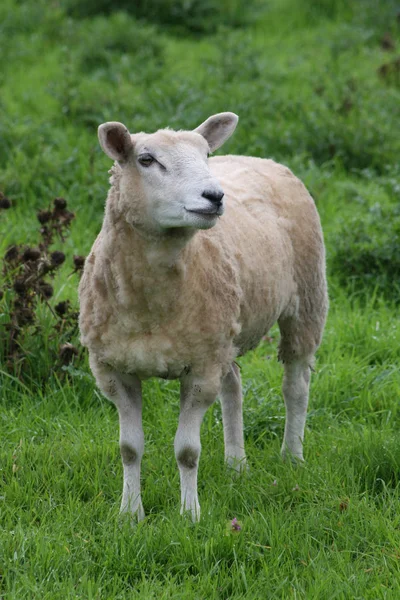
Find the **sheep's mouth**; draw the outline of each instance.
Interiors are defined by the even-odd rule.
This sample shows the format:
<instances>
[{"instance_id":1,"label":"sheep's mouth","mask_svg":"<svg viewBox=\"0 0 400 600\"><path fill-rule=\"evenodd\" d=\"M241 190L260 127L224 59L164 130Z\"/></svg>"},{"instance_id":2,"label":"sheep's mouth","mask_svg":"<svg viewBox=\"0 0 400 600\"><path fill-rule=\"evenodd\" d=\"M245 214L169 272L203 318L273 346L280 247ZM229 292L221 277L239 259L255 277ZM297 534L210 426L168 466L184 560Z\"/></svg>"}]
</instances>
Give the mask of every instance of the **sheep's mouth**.
<instances>
[{"instance_id":1,"label":"sheep's mouth","mask_svg":"<svg viewBox=\"0 0 400 600\"><path fill-rule=\"evenodd\" d=\"M213 217L222 215L223 211L223 206L221 205L219 206L212 207L208 208L190 209L185 208L186 211L190 213L208 217L208 216Z\"/></svg>"}]
</instances>

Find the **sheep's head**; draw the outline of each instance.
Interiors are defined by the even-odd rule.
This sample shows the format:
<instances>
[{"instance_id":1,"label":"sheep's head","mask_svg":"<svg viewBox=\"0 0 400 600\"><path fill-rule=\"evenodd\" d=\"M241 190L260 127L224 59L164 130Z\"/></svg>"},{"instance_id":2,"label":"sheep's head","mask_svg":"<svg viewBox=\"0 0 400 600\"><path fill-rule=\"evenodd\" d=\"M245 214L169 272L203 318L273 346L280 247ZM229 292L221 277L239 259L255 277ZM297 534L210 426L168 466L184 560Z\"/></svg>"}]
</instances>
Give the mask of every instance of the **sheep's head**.
<instances>
[{"instance_id":1,"label":"sheep's head","mask_svg":"<svg viewBox=\"0 0 400 600\"><path fill-rule=\"evenodd\" d=\"M215 225L219 216L223 214L223 190L211 173L208 164L208 155L222 145L230 136L236 128L238 118L235 114L227 112L212 116L193 131L160 130L152 134L139 133L131 135L123 124L116 122L109 122L99 126L99 138L101 147L108 156L116 161L120 167L118 208L132 225L151 231L159 231L177 227L184 228L207 229Z\"/></svg>"}]
</instances>

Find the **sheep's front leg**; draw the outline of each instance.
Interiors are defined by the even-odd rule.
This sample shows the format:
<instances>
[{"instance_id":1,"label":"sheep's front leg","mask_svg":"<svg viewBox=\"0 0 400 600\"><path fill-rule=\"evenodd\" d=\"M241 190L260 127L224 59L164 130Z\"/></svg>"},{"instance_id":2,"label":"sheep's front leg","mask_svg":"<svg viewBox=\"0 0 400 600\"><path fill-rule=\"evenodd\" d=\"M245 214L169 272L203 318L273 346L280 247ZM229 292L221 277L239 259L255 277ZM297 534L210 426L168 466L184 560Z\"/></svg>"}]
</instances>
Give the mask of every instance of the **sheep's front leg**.
<instances>
[{"instance_id":1,"label":"sheep's front leg","mask_svg":"<svg viewBox=\"0 0 400 600\"><path fill-rule=\"evenodd\" d=\"M141 499L140 476L141 462L144 449L144 436L142 426L142 404L141 383L137 378L129 377L129 381L120 381L120 388L119 397L117 405L119 415L120 431L120 450L123 466L123 492L120 513L130 513L137 516L138 520L142 520L145 515Z\"/></svg>"},{"instance_id":2,"label":"sheep's front leg","mask_svg":"<svg viewBox=\"0 0 400 600\"><path fill-rule=\"evenodd\" d=\"M181 380L181 395L179 423L174 444L176 458L180 472L181 494L181 514L189 512L193 521L198 521L200 517L200 507L197 492L197 482L198 466L201 449L200 436L200 428L204 415L208 408L215 401L216 393L211 392L207 385L189 379Z\"/></svg>"},{"instance_id":3,"label":"sheep's front leg","mask_svg":"<svg viewBox=\"0 0 400 600\"><path fill-rule=\"evenodd\" d=\"M283 392L286 409L286 418L283 445L281 453L284 458L288 455L299 460L303 461L303 442L309 394L310 370L309 361L305 360L298 360L284 364Z\"/></svg>"},{"instance_id":4,"label":"sheep's front leg","mask_svg":"<svg viewBox=\"0 0 400 600\"><path fill-rule=\"evenodd\" d=\"M246 459L244 447L243 428L242 399L242 391L240 370L237 364L233 363L228 373L223 380L221 390L221 401L224 433L225 453L225 459L227 464L239 472L246 470Z\"/></svg>"},{"instance_id":5,"label":"sheep's front leg","mask_svg":"<svg viewBox=\"0 0 400 600\"><path fill-rule=\"evenodd\" d=\"M136 515L139 521L145 517L141 499L140 484L140 473L141 461L144 449L144 438L142 426L142 403L141 382L136 376L123 374L113 371L90 357L90 363L98 385L104 395L116 405L119 414L120 434L119 444L123 467L123 492L120 512Z\"/></svg>"}]
</instances>

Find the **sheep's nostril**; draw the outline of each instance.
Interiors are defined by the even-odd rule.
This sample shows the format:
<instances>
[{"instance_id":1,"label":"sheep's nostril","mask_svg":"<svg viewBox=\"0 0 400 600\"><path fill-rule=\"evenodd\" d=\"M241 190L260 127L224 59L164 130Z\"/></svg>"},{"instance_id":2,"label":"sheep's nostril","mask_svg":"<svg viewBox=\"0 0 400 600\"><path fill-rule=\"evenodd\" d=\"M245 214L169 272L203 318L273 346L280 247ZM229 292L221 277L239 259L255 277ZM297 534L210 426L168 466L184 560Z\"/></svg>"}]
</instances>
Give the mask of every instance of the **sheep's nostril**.
<instances>
[{"instance_id":1,"label":"sheep's nostril","mask_svg":"<svg viewBox=\"0 0 400 600\"><path fill-rule=\"evenodd\" d=\"M201 196L216 204L221 204L224 194L222 191L204 191Z\"/></svg>"}]
</instances>

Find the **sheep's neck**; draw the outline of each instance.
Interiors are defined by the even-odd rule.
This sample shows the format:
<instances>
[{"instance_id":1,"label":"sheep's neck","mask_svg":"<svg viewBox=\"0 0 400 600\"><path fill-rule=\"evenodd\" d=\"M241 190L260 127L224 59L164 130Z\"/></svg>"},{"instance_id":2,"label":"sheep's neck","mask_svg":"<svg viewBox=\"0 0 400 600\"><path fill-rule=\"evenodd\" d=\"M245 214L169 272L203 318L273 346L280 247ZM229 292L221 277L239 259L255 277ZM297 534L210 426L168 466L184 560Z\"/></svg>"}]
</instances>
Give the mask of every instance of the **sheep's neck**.
<instances>
[{"instance_id":1,"label":"sheep's neck","mask_svg":"<svg viewBox=\"0 0 400 600\"><path fill-rule=\"evenodd\" d=\"M189 279L193 271L191 267L195 258L195 238L192 233L186 235L182 232L170 232L166 236L152 237L144 236L129 226L123 226L118 228L112 237L114 242L109 249L109 255L115 257L117 261L115 273L119 282L119 290L116 299L131 312L138 315L143 323L144 328L155 319L169 320L178 309L180 303L185 297L185 291L189 283Z\"/></svg>"},{"instance_id":2,"label":"sheep's neck","mask_svg":"<svg viewBox=\"0 0 400 600\"><path fill-rule=\"evenodd\" d=\"M160 274L164 272L168 273L171 269L175 269L183 266L189 260L191 253L192 245L191 241L193 236L193 232L184 232L182 229L178 230L169 230L167 234L162 236L149 237L145 237L135 231L136 240L141 248L143 259L144 257L143 265L147 264L148 268Z\"/></svg>"},{"instance_id":3,"label":"sheep's neck","mask_svg":"<svg viewBox=\"0 0 400 600\"><path fill-rule=\"evenodd\" d=\"M169 230L165 235L148 235L128 225L124 232L124 237L127 242L121 246L121 250L134 257L135 270L139 271L142 270L148 277L152 272L156 276L162 276L163 273L168 274L172 269L176 269L187 263L192 253L192 243L193 232L186 232L181 229Z\"/></svg>"}]
</instances>

